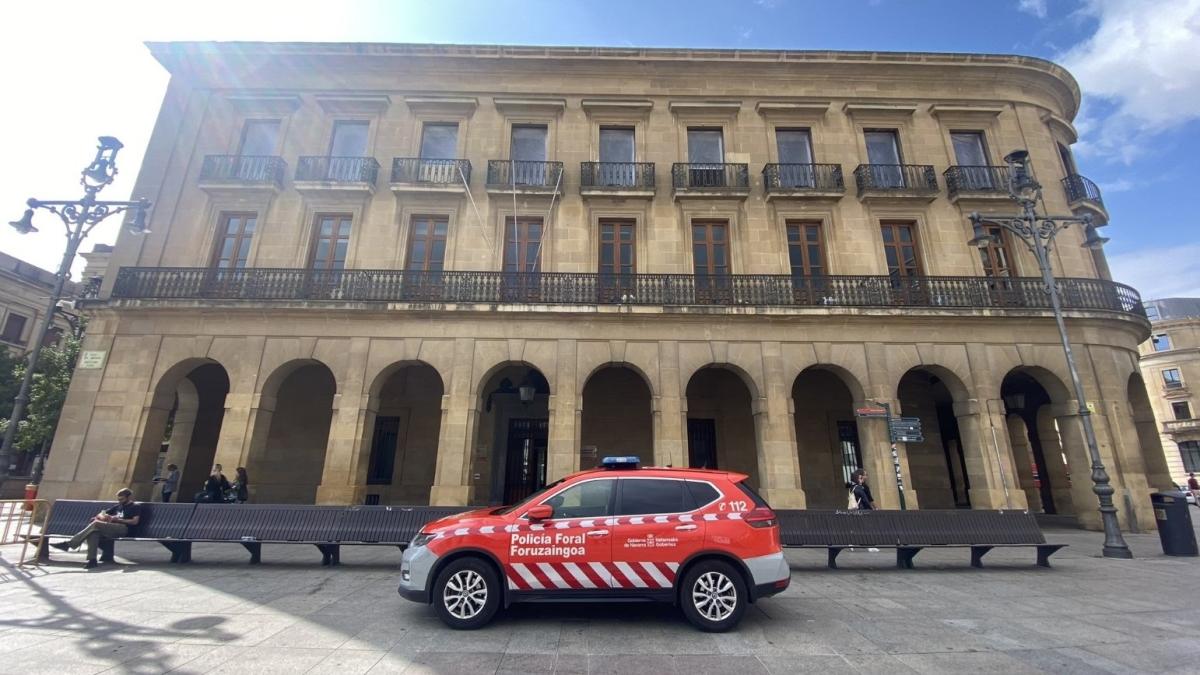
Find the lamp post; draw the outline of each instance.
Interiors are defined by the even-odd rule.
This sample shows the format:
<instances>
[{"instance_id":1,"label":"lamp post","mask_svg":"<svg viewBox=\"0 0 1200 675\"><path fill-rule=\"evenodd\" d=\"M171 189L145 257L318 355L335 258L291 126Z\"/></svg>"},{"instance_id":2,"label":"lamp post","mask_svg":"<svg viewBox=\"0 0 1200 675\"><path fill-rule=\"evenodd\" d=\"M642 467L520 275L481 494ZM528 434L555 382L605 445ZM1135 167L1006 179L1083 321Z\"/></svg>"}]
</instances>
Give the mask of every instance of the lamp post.
<instances>
[{"instance_id":1,"label":"lamp post","mask_svg":"<svg viewBox=\"0 0 1200 675\"><path fill-rule=\"evenodd\" d=\"M1004 157L1009 169L1009 196L1021 206L1021 213L1013 216L987 217L972 212L973 237L969 243L984 249L997 238L988 231L988 227L997 227L1019 238L1030 250L1037 261L1060 335L1092 465L1091 470L1092 490L1097 495L1105 536L1103 556L1116 558L1132 558L1132 554L1121 534L1112 497L1114 490L1101 459L1089 409L1064 321L1059 287L1053 273L1050 254L1056 235L1073 225L1083 225L1085 233L1084 248L1098 249L1108 240L1099 235L1089 216L1038 216L1034 208L1041 195L1041 186L1029 173L1029 152L1017 150Z\"/></svg>"},{"instance_id":2,"label":"lamp post","mask_svg":"<svg viewBox=\"0 0 1200 675\"><path fill-rule=\"evenodd\" d=\"M23 235L38 231L32 222L34 209L44 209L59 216L65 226L67 243L48 302L37 330L32 336L33 346L28 356L24 376L15 399L11 417L0 447L0 482L8 476L15 434L28 402L33 376L47 332L51 327L70 269L81 243L98 224L110 216L131 210L135 215L128 229L135 233L144 233L146 213L150 205L149 200L125 201L102 201L97 199L97 194L111 183L117 174L116 157L123 144L113 136L100 137L95 159L81 172L80 183L85 191L82 199L71 201L44 201L30 198L27 202L27 207L21 219L8 223Z\"/></svg>"}]
</instances>

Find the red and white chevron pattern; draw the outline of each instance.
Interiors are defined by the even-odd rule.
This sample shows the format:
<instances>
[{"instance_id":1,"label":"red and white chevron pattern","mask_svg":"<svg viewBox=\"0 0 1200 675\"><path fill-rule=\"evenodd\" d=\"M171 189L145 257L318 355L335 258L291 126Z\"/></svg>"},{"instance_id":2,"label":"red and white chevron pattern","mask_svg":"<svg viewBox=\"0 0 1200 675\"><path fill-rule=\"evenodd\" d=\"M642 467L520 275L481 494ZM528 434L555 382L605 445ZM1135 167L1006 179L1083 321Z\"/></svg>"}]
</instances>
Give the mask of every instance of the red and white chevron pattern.
<instances>
[{"instance_id":1,"label":"red and white chevron pattern","mask_svg":"<svg viewBox=\"0 0 1200 675\"><path fill-rule=\"evenodd\" d=\"M485 526L473 528L466 527L447 530L437 533L436 538L482 534L548 531L575 528L589 529L622 525L662 524L676 522L711 522L721 520L742 520L745 514L740 512L726 512L728 513L678 514L651 516L629 516L583 519L558 520L546 523L516 523L505 526Z\"/></svg>"},{"instance_id":2,"label":"red and white chevron pattern","mask_svg":"<svg viewBox=\"0 0 1200 675\"><path fill-rule=\"evenodd\" d=\"M672 587L679 567L678 563L630 562L578 562L557 562L517 563L509 563L507 575L509 588L520 590L575 590L617 588L659 589Z\"/></svg>"}]
</instances>

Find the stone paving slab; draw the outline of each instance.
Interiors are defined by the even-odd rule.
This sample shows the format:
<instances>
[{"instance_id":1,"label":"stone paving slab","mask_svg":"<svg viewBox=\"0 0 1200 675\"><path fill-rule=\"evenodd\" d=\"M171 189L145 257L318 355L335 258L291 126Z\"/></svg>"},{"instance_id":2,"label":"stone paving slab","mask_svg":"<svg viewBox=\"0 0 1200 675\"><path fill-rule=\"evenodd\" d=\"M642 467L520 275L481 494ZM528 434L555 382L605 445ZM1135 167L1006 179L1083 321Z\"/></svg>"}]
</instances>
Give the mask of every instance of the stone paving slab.
<instances>
[{"instance_id":1,"label":"stone paving slab","mask_svg":"<svg viewBox=\"0 0 1200 675\"><path fill-rule=\"evenodd\" d=\"M751 607L738 631L715 636L693 630L672 606L643 604L516 605L485 629L465 633L447 630L428 608L404 601L395 592L399 552L384 548L343 549L343 567L322 568L315 548L264 545L262 566L249 566L241 547L197 544L192 565L170 565L157 544L119 544L118 563L89 572L81 569L82 555L55 554L56 562L40 567L15 568L19 547L0 547L0 674L73 673L441 673L616 673L756 675L762 673L1117 673L1200 672L1200 559L1163 557L1156 535L1128 535L1136 560L1107 560L1099 557L1101 535L1073 530L1047 530L1047 539L1072 545L1052 559L1053 569L1035 568L1033 550L994 550L982 570L971 569L967 551L924 551L916 559L916 570L895 570L892 552L846 551L839 560L842 570L826 570L823 551L788 551L794 577L789 591Z\"/></svg>"}]
</instances>

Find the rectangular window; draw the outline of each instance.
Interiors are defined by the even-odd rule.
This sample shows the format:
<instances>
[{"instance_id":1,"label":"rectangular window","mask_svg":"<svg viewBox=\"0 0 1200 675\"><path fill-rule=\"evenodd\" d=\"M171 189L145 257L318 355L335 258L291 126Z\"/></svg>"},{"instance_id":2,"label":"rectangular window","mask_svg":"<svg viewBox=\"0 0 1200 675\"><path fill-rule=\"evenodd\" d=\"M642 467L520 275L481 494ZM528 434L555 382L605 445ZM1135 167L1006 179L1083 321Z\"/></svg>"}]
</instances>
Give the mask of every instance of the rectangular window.
<instances>
[{"instance_id":1,"label":"rectangular window","mask_svg":"<svg viewBox=\"0 0 1200 675\"><path fill-rule=\"evenodd\" d=\"M367 153L369 123L365 121L338 121L334 123L329 152L329 157L364 157Z\"/></svg>"},{"instance_id":2,"label":"rectangular window","mask_svg":"<svg viewBox=\"0 0 1200 675\"><path fill-rule=\"evenodd\" d=\"M448 225L448 218L444 216L414 216L410 222L409 242L405 267L407 271L438 272L443 271Z\"/></svg>"},{"instance_id":3,"label":"rectangular window","mask_svg":"<svg viewBox=\"0 0 1200 675\"><path fill-rule=\"evenodd\" d=\"M693 260L695 279L696 301L701 304L725 304L731 299L732 286L730 277L729 258L728 223L724 221L692 221Z\"/></svg>"},{"instance_id":4,"label":"rectangular window","mask_svg":"<svg viewBox=\"0 0 1200 675\"><path fill-rule=\"evenodd\" d=\"M247 120L244 125L238 154L242 156L271 156L276 154L280 124L279 120Z\"/></svg>"},{"instance_id":5,"label":"rectangular window","mask_svg":"<svg viewBox=\"0 0 1200 675\"><path fill-rule=\"evenodd\" d=\"M1183 385L1180 372L1178 368L1170 368L1162 371L1162 377L1165 388L1171 389L1182 388Z\"/></svg>"},{"instance_id":6,"label":"rectangular window","mask_svg":"<svg viewBox=\"0 0 1200 675\"><path fill-rule=\"evenodd\" d=\"M1006 232L998 226L986 226L986 230L992 237L992 241L984 248L979 249L984 275L988 277L999 278L1015 276L1008 248L1008 237Z\"/></svg>"},{"instance_id":7,"label":"rectangular window","mask_svg":"<svg viewBox=\"0 0 1200 675\"><path fill-rule=\"evenodd\" d=\"M220 269L240 269L246 266L251 243L256 226L257 215L253 213L222 213L220 221L220 235L217 239L211 266Z\"/></svg>"},{"instance_id":8,"label":"rectangular window","mask_svg":"<svg viewBox=\"0 0 1200 675\"><path fill-rule=\"evenodd\" d=\"M873 187L896 188L904 186L903 175L899 165L902 164L898 136L896 130L864 130L864 136Z\"/></svg>"},{"instance_id":9,"label":"rectangular window","mask_svg":"<svg viewBox=\"0 0 1200 675\"><path fill-rule=\"evenodd\" d=\"M699 128L689 128L687 131L688 163L724 163L723 133L721 129Z\"/></svg>"},{"instance_id":10,"label":"rectangular window","mask_svg":"<svg viewBox=\"0 0 1200 675\"><path fill-rule=\"evenodd\" d=\"M515 161L547 162L547 127L543 125L513 125L511 133L511 143L510 158Z\"/></svg>"},{"instance_id":11,"label":"rectangular window","mask_svg":"<svg viewBox=\"0 0 1200 675\"><path fill-rule=\"evenodd\" d=\"M989 165L983 133L976 131L951 131L951 138L957 165L969 167L980 167Z\"/></svg>"},{"instance_id":12,"label":"rectangular window","mask_svg":"<svg viewBox=\"0 0 1200 675\"><path fill-rule=\"evenodd\" d=\"M622 127L601 127L599 131L599 161L603 163L615 162L626 163L635 162L635 142L634 129Z\"/></svg>"},{"instance_id":13,"label":"rectangular window","mask_svg":"<svg viewBox=\"0 0 1200 675\"><path fill-rule=\"evenodd\" d=\"M1175 420L1188 420L1192 419L1189 402L1185 401L1175 402L1171 404Z\"/></svg>"},{"instance_id":14,"label":"rectangular window","mask_svg":"<svg viewBox=\"0 0 1200 675\"><path fill-rule=\"evenodd\" d=\"M1152 335L1152 346L1154 352L1159 352L1166 351L1171 349L1169 338L1166 333Z\"/></svg>"},{"instance_id":15,"label":"rectangular window","mask_svg":"<svg viewBox=\"0 0 1200 675\"><path fill-rule=\"evenodd\" d=\"M1200 472L1200 441L1182 441L1177 444L1179 449L1185 472L1191 473L1196 472Z\"/></svg>"},{"instance_id":16,"label":"rectangular window","mask_svg":"<svg viewBox=\"0 0 1200 675\"><path fill-rule=\"evenodd\" d=\"M457 155L457 143L458 125L454 123L427 123L423 125L419 158L424 159L455 159Z\"/></svg>"},{"instance_id":17,"label":"rectangular window","mask_svg":"<svg viewBox=\"0 0 1200 675\"><path fill-rule=\"evenodd\" d=\"M1062 163L1065 174L1069 176L1077 174L1075 163L1070 149L1064 144L1058 143L1057 145L1060 159Z\"/></svg>"},{"instance_id":18,"label":"rectangular window","mask_svg":"<svg viewBox=\"0 0 1200 675\"><path fill-rule=\"evenodd\" d=\"M599 273L603 275L631 275L635 272L636 250L636 227L634 221L603 220L600 224L599 263Z\"/></svg>"},{"instance_id":19,"label":"rectangular window","mask_svg":"<svg viewBox=\"0 0 1200 675\"><path fill-rule=\"evenodd\" d=\"M903 279L922 275L913 223L883 222L881 228L885 256L889 274L894 282Z\"/></svg>"},{"instance_id":20,"label":"rectangular window","mask_svg":"<svg viewBox=\"0 0 1200 675\"><path fill-rule=\"evenodd\" d=\"M776 129L776 140L779 166L779 182L781 187L815 187L814 170L812 166L813 156L810 132L806 129Z\"/></svg>"},{"instance_id":21,"label":"rectangular window","mask_svg":"<svg viewBox=\"0 0 1200 675\"><path fill-rule=\"evenodd\" d=\"M504 272L516 272L531 273L540 271L540 248L543 222L541 218L522 218L515 221L510 216L506 221L506 230L503 262Z\"/></svg>"},{"instance_id":22,"label":"rectangular window","mask_svg":"<svg viewBox=\"0 0 1200 675\"><path fill-rule=\"evenodd\" d=\"M318 270L343 270L345 265L351 228L351 217L347 215L318 215L317 220L317 231L313 251L311 267Z\"/></svg>"},{"instance_id":23,"label":"rectangular window","mask_svg":"<svg viewBox=\"0 0 1200 675\"><path fill-rule=\"evenodd\" d=\"M800 277L821 277L825 272L821 226L820 222L802 222L788 221L786 226L790 266L793 278Z\"/></svg>"},{"instance_id":24,"label":"rectangular window","mask_svg":"<svg viewBox=\"0 0 1200 675\"><path fill-rule=\"evenodd\" d=\"M1148 320L1155 321L1160 319L1160 315L1157 306L1152 304L1145 304L1144 307Z\"/></svg>"},{"instance_id":25,"label":"rectangular window","mask_svg":"<svg viewBox=\"0 0 1200 675\"><path fill-rule=\"evenodd\" d=\"M16 344L22 344L22 338L27 321L26 317L10 312L6 318L3 331L0 337L3 341Z\"/></svg>"}]
</instances>

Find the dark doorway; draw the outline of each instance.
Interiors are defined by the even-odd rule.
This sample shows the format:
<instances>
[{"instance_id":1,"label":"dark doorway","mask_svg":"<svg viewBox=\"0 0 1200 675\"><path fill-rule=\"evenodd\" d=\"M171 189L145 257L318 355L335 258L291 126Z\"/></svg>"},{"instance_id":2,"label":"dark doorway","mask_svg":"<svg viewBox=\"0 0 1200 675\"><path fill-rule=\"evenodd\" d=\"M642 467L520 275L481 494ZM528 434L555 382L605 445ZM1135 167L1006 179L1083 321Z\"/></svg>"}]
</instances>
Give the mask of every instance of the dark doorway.
<instances>
[{"instance_id":1,"label":"dark doorway","mask_svg":"<svg viewBox=\"0 0 1200 675\"><path fill-rule=\"evenodd\" d=\"M369 458L367 485L388 485L392 483L394 469L396 449L399 437L400 418L396 416L377 416L373 440Z\"/></svg>"},{"instance_id":2,"label":"dark doorway","mask_svg":"<svg viewBox=\"0 0 1200 675\"><path fill-rule=\"evenodd\" d=\"M544 486L546 482L546 465L548 433L548 419L515 418L509 420L504 493L504 503L511 504L518 502Z\"/></svg>"},{"instance_id":3,"label":"dark doorway","mask_svg":"<svg viewBox=\"0 0 1200 675\"><path fill-rule=\"evenodd\" d=\"M689 467L694 468L717 469L716 447L716 421L712 419L693 419L687 419Z\"/></svg>"}]
</instances>

